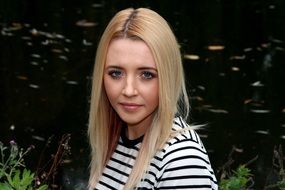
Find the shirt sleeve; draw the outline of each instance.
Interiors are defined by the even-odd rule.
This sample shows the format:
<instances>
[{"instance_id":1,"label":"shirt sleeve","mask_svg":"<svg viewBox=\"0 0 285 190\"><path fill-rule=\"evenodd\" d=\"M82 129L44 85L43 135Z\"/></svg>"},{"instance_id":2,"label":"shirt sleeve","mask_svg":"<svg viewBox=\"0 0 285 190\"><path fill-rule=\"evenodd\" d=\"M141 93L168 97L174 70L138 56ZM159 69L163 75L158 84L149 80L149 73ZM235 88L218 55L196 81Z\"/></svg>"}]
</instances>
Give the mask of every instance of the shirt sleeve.
<instances>
[{"instance_id":1,"label":"shirt sleeve","mask_svg":"<svg viewBox=\"0 0 285 190\"><path fill-rule=\"evenodd\" d=\"M217 182L206 151L200 139L197 134L193 131L189 131L188 134L184 134L179 137L176 137L177 141L169 146L166 151L162 161L162 165L160 173L158 177L157 189L170 189L207 190L214 190L218 189Z\"/></svg>"}]
</instances>

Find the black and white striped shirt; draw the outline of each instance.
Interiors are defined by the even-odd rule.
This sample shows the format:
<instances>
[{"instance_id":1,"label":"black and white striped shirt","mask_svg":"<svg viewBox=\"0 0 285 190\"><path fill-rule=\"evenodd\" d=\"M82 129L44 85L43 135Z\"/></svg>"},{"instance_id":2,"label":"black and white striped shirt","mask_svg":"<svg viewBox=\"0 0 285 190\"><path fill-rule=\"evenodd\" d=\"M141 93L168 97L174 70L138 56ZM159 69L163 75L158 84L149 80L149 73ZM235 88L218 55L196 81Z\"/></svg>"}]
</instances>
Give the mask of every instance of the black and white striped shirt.
<instances>
[{"instance_id":1,"label":"black and white striped shirt","mask_svg":"<svg viewBox=\"0 0 285 190\"><path fill-rule=\"evenodd\" d=\"M137 184L137 189L167 189L212 190L218 189L217 182L212 168L206 151L197 133L193 130L187 130L168 140L163 149L157 152L155 156L151 161L148 171L145 175L144 180ZM108 190L106 189L118 190L123 189L134 164L142 141L143 137L135 140L128 140L123 134L116 149L103 172L102 176L96 186L95 190ZM180 130L187 126L189 126L179 117L174 118L173 130Z\"/></svg>"}]
</instances>

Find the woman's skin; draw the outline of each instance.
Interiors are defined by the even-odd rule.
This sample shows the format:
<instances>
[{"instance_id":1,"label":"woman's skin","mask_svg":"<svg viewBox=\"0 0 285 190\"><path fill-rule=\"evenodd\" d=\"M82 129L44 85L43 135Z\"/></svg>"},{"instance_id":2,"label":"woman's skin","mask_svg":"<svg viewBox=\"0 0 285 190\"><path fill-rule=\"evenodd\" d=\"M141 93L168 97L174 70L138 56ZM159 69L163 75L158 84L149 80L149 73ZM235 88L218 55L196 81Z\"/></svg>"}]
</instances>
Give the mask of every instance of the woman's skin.
<instances>
[{"instance_id":1,"label":"woman's skin","mask_svg":"<svg viewBox=\"0 0 285 190\"><path fill-rule=\"evenodd\" d=\"M143 135L151 124L155 112L159 103L159 91L157 67L152 54L148 46L143 41L124 38L119 38L112 41L108 49L104 72L104 85L107 96L112 106L121 119L127 124L127 136L130 140L135 139Z\"/></svg>"}]
</instances>

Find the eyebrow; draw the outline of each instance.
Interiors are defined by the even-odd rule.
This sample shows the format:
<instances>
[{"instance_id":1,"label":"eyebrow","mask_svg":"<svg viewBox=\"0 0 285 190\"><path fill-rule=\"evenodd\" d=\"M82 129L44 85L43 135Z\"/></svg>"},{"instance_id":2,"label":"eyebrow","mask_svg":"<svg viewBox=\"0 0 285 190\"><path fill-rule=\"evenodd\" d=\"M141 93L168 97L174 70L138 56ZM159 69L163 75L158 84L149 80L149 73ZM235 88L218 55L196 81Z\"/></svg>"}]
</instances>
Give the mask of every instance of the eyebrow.
<instances>
[{"instance_id":1,"label":"eyebrow","mask_svg":"<svg viewBox=\"0 0 285 190\"><path fill-rule=\"evenodd\" d=\"M157 69L153 67L139 67L138 70L153 70L157 72Z\"/></svg>"},{"instance_id":2,"label":"eyebrow","mask_svg":"<svg viewBox=\"0 0 285 190\"><path fill-rule=\"evenodd\" d=\"M139 67L138 70L153 70L157 72L157 69L153 67ZM123 69L123 67L115 65L109 65L111 66L107 66L106 69Z\"/></svg>"},{"instance_id":3,"label":"eyebrow","mask_svg":"<svg viewBox=\"0 0 285 190\"><path fill-rule=\"evenodd\" d=\"M108 66L104 69L121 69L123 68L119 66L115 66L111 65L109 66Z\"/></svg>"}]
</instances>

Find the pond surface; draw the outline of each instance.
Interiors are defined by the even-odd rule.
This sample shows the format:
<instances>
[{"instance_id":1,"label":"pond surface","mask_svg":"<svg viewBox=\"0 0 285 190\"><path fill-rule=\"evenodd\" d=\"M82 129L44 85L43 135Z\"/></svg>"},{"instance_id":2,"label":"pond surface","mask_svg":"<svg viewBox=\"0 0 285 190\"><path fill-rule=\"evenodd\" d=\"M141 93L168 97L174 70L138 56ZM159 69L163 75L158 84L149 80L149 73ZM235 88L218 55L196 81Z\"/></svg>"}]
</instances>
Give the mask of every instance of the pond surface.
<instances>
[{"instance_id":1,"label":"pond surface","mask_svg":"<svg viewBox=\"0 0 285 190\"><path fill-rule=\"evenodd\" d=\"M191 123L208 124L205 128L199 132L208 151L218 178L222 167L228 160L229 155L235 160L232 167L255 160L248 166L253 170L256 190L271 182L268 176L271 172L273 151L275 146L284 144L285 138L285 42L285 4L282 0L260 1L256 0L250 1L243 0L229 1L176 1L124 1L96 1L86 0L78 2L72 1L29 1L19 3L15 0L0 3L0 97L2 101L0 116L0 141L7 143L13 139L21 146L26 147L33 143L37 148L26 158L30 165L36 168L41 152L45 150L42 157L43 162L52 158L63 134L71 134L70 144L71 153L63 158L63 162L57 173L58 185L66 189L84 186L88 177L89 151L86 134L88 115L88 103L91 85L90 81L97 43L108 21L120 8L146 6L159 12L171 25L181 47L186 77L192 104ZM235 151L231 154L233 147Z\"/></svg>"}]
</instances>

